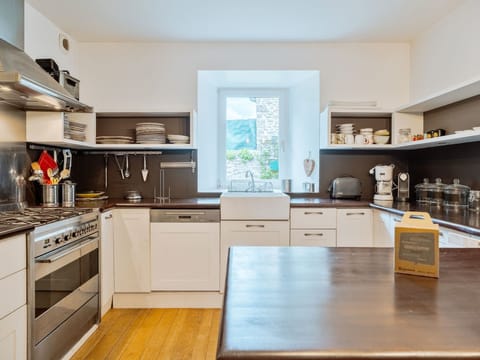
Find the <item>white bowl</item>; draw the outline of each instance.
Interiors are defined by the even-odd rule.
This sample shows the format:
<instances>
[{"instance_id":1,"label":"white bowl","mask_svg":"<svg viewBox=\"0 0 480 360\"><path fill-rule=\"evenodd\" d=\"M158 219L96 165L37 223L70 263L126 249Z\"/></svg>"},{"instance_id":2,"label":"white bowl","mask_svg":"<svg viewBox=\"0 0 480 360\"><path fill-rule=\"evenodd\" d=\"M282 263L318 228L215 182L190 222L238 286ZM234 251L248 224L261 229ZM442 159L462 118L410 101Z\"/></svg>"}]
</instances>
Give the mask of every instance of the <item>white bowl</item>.
<instances>
[{"instance_id":1,"label":"white bowl","mask_svg":"<svg viewBox=\"0 0 480 360\"><path fill-rule=\"evenodd\" d=\"M374 143L377 144L387 144L389 140L390 136L382 135L374 135Z\"/></svg>"}]
</instances>

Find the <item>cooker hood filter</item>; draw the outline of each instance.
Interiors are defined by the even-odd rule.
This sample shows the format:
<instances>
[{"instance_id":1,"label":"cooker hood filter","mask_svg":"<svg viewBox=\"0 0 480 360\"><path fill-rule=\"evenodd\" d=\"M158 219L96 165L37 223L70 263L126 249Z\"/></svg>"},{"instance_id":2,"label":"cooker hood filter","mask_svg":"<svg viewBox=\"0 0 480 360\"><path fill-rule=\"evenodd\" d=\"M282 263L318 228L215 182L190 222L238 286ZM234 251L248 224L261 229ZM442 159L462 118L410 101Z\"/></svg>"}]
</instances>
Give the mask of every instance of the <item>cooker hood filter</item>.
<instances>
[{"instance_id":1,"label":"cooker hood filter","mask_svg":"<svg viewBox=\"0 0 480 360\"><path fill-rule=\"evenodd\" d=\"M75 111L84 112L93 112L91 107L80 102L76 99L46 72L31 58L23 51L10 44L4 40L0 38L0 102L2 101L25 110Z\"/></svg>"}]
</instances>

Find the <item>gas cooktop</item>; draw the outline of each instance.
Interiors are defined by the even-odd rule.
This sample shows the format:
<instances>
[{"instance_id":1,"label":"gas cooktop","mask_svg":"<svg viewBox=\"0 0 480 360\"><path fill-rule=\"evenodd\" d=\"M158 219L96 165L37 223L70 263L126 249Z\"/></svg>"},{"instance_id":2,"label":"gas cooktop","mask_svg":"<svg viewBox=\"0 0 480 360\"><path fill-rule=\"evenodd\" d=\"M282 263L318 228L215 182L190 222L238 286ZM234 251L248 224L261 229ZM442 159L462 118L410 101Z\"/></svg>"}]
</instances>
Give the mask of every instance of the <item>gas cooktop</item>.
<instances>
[{"instance_id":1,"label":"gas cooktop","mask_svg":"<svg viewBox=\"0 0 480 360\"><path fill-rule=\"evenodd\" d=\"M81 215L92 211L92 209L82 208L61 208L31 207L23 210L9 211L4 211L0 212L0 225L7 225L19 226L23 225L43 225L57 221Z\"/></svg>"}]
</instances>

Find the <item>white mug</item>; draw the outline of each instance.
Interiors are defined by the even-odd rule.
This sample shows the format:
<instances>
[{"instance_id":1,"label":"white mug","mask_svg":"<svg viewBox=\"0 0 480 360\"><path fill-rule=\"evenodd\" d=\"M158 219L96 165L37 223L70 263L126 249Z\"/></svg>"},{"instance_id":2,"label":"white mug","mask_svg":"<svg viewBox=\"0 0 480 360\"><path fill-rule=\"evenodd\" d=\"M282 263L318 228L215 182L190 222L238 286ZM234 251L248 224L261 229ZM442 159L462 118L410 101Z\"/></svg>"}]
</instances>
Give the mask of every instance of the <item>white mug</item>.
<instances>
[{"instance_id":1,"label":"white mug","mask_svg":"<svg viewBox=\"0 0 480 360\"><path fill-rule=\"evenodd\" d=\"M352 134L346 134L345 137L345 144L354 144L355 140L354 135Z\"/></svg>"},{"instance_id":2,"label":"white mug","mask_svg":"<svg viewBox=\"0 0 480 360\"><path fill-rule=\"evenodd\" d=\"M355 137L355 144L362 145L364 144L364 136L361 134L357 134Z\"/></svg>"},{"instance_id":3,"label":"white mug","mask_svg":"<svg viewBox=\"0 0 480 360\"><path fill-rule=\"evenodd\" d=\"M373 144L373 133L372 135L368 134L370 135L365 135L364 138L364 144Z\"/></svg>"}]
</instances>

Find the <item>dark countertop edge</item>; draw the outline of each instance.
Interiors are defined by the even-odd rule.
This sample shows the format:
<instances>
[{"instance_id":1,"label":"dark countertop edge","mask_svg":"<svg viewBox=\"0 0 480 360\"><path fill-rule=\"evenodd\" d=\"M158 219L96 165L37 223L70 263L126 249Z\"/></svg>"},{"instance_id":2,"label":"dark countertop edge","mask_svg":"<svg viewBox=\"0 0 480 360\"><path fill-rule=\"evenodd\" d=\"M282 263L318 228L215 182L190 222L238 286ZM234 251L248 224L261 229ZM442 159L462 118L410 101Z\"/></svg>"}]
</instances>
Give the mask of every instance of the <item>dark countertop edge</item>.
<instances>
[{"instance_id":1,"label":"dark countertop edge","mask_svg":"<svg viewBox=\"0 0 480 360\"><path fill-rule=\"evenodd\" d=\"M432 217L432 222L439 225L455 230L473 235L480 236L480 229L473 227L452 222ZM372 203L369 203L370 207L389 212L398 215L403 215L406 211L380 205Z\"/></svg>"},{"instance_id":2,"label":"dark countertop edge","mask_svg":"<svg viewBox=\"0 0 480 360\"><path fill-rule=\"evenodd\" d=\"M35 226L31 225L21 225L23 226L18 226L12 227L9 229L4 230L0 230L0 240L9 237L14 236L21 233L25 233L33 230Z\"/></svg>"},{"instance_id":3,"label":"dark countertop edge","mask_svg":"<svg viewBox=\"0 0 480 360\"><path fill-rule=\"evenodd\" d=\"M354 359L363 360L367 359L378 360L386 360L425 359L440 359L444 360L449 359L480 359L480 352L476 351L459 351L455 352L449 351L429 351L415 350L395 351L381 352L377 351L369 352L371 351L346 352L331 350L332 351L318 352L309 350L287 351L246 351L222 349L217 354L217 360L223 360L246 359L270 359L277 358L285 360L309 359L316 360L356 360Z\"/></svg>"}]
</instances>

